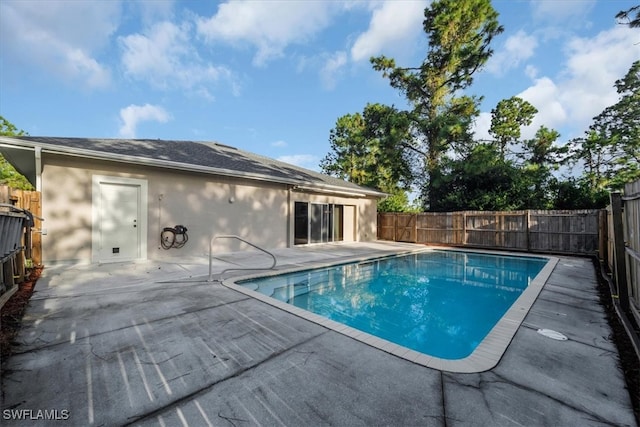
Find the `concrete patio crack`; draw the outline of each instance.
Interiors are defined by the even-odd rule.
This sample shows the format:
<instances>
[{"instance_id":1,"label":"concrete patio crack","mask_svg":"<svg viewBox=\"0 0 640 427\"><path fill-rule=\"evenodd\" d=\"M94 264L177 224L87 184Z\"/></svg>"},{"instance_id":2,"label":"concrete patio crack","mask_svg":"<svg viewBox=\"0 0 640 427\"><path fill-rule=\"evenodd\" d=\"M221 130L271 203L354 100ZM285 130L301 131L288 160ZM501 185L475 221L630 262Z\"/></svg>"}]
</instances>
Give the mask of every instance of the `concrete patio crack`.
<instances>
[{"instance_id":1,"label":"concrete patio crack","mask_svg":"<svg viewBox=\"0 0 640 427\"><path fill-rule=\"evenodd\" d=\"M563 306L571 307L573 309L595 313L600 313L601 311L599 304L599 301L597 302L598 306L597 308L588 308L581 306L579 306L569 302L562 302L555 299L551 299L544 296L542 293L538 298L538 300L547 302ZM586 302L590 300L584 299Z\"/></svg>"},{"instance_id":2,"label":"concrete patio crack","mask_svg":"<svg viewBox=\"0 0 640 427\"><path fill-rule=\"evenodd\" d=\"M445 389L445 385L444 372L440 371L441 396L442 398L442 418L444 427L447 427L447 421L446 404Z\"/></svg>"},{"instance_id":3,"label":"concrete patio crack","mask_svg":"<svg viewBox=\"0 0 640 427\"><path fill-rule=\"evenodd\" d=\"M152 324L187 315L197 313L230 305L249 300L252 298L247 297L232 301L215 305L192 310L173 315L161 317L156 319L149 320L148 324ZM53 348L57 346L68 344L68 341L60 341L58 342L48 343L44 345L23 351L16 350L11 355L16 355L27 354L41 350ZM133 328L133 325L122 326L122 327L94 333L77 339L78 344L86 340L115 332Z\"/></svg>"},{"instance_id":4,"label":"concrete patio crack","mask_svg":"<svg viewBox=\"0 0 640 427\"><path fill-rule=\"evenodd\" d=\"M292 351L297 351L296 349L316 339L331 331L326 330L319 333L299 342L292 346L273 353L265 359L261 360L254 364L250 365L212 383L206 385L196 390L170 402L152 411L142 414L130 416L124 426L129 426L150 418L155 415L163 413L170 409L177 407L183 402L187 402L191 399L200 396L218 385L238 377L282 355Z\"/></svg>"},{"instance_id":5,"label":"concrete patio crack","mask_svg":"<svg viewBox=\"0 0 640 427\"><path fill-rule=\"evenodd\" d=\"M591 419L589 420L594 420L605 425L616 426L617 424L613 423L597 414L591 412L586 409L588 408L579 407L568 403L560 399L536 389L527 386L513 381L506 378L494 372L491 373L498 378L503 382L525 391L540 395L546 398L556 402L561 405L569 408L583 414L587 415Z\"/></svg>"}]
</instances>

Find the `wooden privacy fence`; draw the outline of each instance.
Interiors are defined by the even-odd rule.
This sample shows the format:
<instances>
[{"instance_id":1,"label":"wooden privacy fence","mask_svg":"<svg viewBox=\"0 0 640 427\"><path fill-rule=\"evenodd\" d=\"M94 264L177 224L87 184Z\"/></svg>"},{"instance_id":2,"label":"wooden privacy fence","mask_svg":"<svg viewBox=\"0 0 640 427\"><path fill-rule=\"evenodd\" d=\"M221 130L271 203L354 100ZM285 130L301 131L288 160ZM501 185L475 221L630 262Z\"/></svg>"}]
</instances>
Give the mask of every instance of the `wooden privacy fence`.
<instances>
[{"instance_id":1,"label":"wooden privacy fence","mask_svg":"<svg viewBox=\"0 0 640 427\"><path fill-rule=\"evenodd\" d=\"M607 209L608 226L607 251L606 261L614 279L619 303L623 311L633 317L637 325L640 325L640 180L635 182L626 184L622 195L618 193L611 193L611 204Z\"/></svg>"},{"instance_id":2,"label":"wooden privacy fence","mask_svg":"<svg viewBox=\"0 0 640 427\"><path fill-rule=\"evenodd\" d=\"M29 211L34 217L34 226L31 235L31 239L30 251L27 258L31 259L34 265L40 265L42 262L42 240L40 231L42 227L42 216L41 193L37 191L31 191L15 189L6 186L0 185L0 204L9 204L21 209Z\"/></svg>"},{"instance_id":3,"label":"wooden privacy fence","mask_svg":"<svg viewBox=\"0 0 640 427\"><path fill-rule=\"evenodd\" d=\"M489 211L473 211L438 213L431 212L414 214L400 213L378 213L378 239L427 244L435 244L541 252L576 254L594 254L604 249L600 241L600 229L604 226L605 214L602 210L526 210L505 212Z\"/></svg>"}]
</instances>

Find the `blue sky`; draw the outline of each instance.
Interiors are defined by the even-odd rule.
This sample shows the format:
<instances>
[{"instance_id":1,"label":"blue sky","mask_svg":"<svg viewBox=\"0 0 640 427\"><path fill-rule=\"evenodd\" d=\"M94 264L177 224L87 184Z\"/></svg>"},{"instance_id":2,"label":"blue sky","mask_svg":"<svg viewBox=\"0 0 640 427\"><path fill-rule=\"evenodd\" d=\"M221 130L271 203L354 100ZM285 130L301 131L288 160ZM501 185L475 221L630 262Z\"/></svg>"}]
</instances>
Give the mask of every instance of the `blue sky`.
<instances>
[{"instance_id":1,"label":"blue sky","mask_svg":"<svg viewBox=\"0 0 640 427\"><path fill-rule=\"evenodd\" d=\"M308 1L155 1L1 0L0 5L0 115L34 136L117 137L216 141L316 170L329 149L329 133L339 116L362 111L367 103L378 102L404 108L404 100L370 64L368 58L382 54L395 58L400 66L418 66L425 57L428 42L422 29L423 11L430 1L410 0L365 1L312 0ZM506 31L493 42L495 53L468 93L484 96L481 114L476 123L477 138L487 138L491 109L502 99L520 95L540 111L523 137L530 137L541 124L559 131L563 142L583 134L595 116L618 99L613 83L627 72L633 61L640 59L640 31L616 23L615 14L637 4L638 0L500 0L492 2Z\"/></svg>"}]
</instances>

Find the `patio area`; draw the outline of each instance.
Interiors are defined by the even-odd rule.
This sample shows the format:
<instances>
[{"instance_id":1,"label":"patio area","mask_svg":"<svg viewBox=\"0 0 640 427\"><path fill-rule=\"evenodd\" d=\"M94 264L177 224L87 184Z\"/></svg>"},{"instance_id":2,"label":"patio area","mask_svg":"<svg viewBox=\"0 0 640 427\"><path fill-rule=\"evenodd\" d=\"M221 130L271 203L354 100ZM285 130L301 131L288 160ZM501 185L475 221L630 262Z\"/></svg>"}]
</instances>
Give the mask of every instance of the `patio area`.
<instances>
[{"instance_id":1,"label":"patio area","mask_svg":"<svg viewBox=\"0 0 640 427\"><path fill-rule=\"evenodd\" d=\"M208 258L192 258L173 263L155 262L47 267L38 282L24 319L16 353L2 364L2 425L47 425L51 422L36 416L55 415L67 425L165 425L169 426L336 425L516 426L521 425L637 426L606 317L599 303L596 274L591 259L562 256L498 365L487 372L465 374L445 372L420 366L215 283L206 282ZM421 248L425 246L381 241L372 243L335 244L275 250L279 269L317 265L378 256ZM256 251L221 255L213 261L214 273L233 266L269 265L269 259ZM552 329L569 337L561 342L539 334L537 329ZM226 273L225 277L247 274L239 271Z\"/></svg>"}]
</instances>

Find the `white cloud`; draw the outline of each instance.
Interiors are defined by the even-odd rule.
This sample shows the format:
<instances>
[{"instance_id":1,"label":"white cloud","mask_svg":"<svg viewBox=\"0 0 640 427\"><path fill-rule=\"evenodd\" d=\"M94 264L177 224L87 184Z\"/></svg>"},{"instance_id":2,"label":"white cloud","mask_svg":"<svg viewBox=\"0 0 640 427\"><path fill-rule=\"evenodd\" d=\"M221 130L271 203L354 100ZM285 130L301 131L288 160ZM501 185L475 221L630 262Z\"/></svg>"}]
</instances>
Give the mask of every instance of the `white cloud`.
<instances>
[{"instance_id":1,"label":"white cloud","mask_svg":"<svg viewBox=\"0 0 640 427\"><path fill-rule=\"evenodd\" d=\"M53 75L88 88L106 87L110 82L110 70L98 60L97 56L101 49L105 47L118 26L121 12L121 3L117 1L102 2L58 1L51 0L46 2L26 1L0 1L0 50L10 53L15 60L33 64L49 75Z\"/></svg>"},{"instance_id":2,"label":"white cloud","mask_svg":"<svg viewBox=\"0 0 640 427\"><path fill-rule=\"evenodd\" d=\"M348 60L346 51L338 51L328 57L324 65L320 71L320 76L324 87L328 89L333 89L336 85L336 80L342 70L346 65Z\"/></svg>"},{"instance_id":3,"label":"white cloud","mask_svg":"<svg viewBox=\"0 0 640 427\"><path fill-rule=\"evenodd\" d=\"M617 26L609 30L603 31L591 38L573 38L566 42L565 47L566 60L557 76L538 76L538 70L534 68L527 68L526 73L533 80L532 85L516 95L528 101L537 108L538 112L530 126L523 128L522 135L523 139L532 138L541 125L560 131L562 140L568 140L582 135L592 123L592 119L607 107L617 102L618 96L613 83L626 74L634 60L640 57L640 45L637 45L637 32L625 27ZM488 116L482 116L476 125L477 137L485 137L490 117L489 113L482 113Z\"/></svg>"},{"instance_id":4,"label":"white cloud","mask_svg":"<svg viewBox=\"0 0 640 427\"><path fill-rule=\"evenodd\" d=\"M569 21L576 22L584 22L585 18L596 3L596 0L582 0L560 1L549 1L531 0L530 4L532 8L533 16L541 21L562 23L566 26Z\"/></svg>"},{"instance_id":5,"label":"white cloud","mask_svg":"<svg viewBox=\"0 0 640 427\"><path fill-rule=\"evenodd\" d=\"M594 25L589 20L590 14L597 1L595 0L574 0L552 1L530 0L531 16L538 27L537 32L540 39L547 41L561 39L569 34L572 30L588 28Z\"/></svg>"},{"instance_id":6,"label":"white cloud","mask_svg":"<svg viewBox=\"0 0 640 427\"><path fill-rule=\"evenodd\" d=\"M317 33L328 26L333 11L338 10L339 3L320 1L260 1L241 0L224 3L219 6L216 14L209 18L198 20L197 25L198 33L210 42L223 41L234 44L239 43L253 46L258 49L253 61L255 65L263 65L268 61L282 56L287 46L306 42Z\"/></svg>"},{"instance_id":7,"label":"white cloud","mask_svg":"<svg viewBox=\"0 0 640 427\"><path fill-rule=\"evenodd\" d=\"M515 96L517 96L527 101L537 108L538 112L529 126L521 127L521 139L532 139L540 126L545 126L552 129L557 129L563 126L567 122L569 115L565 109L566 107L560 100L561 94L561 90L549 77L543 77L535 80L533 85ZM476 120L474 126L474 132L476 139L487 140L492 140L493 136L488 133L491 125L491 112L482 112Z\"/></svg>"},{"instance_id":8,"label":"white cloud","mask_svg":"<svg viewBox=\"0 0 640 427\"><path fill-rule=\"evenodd\" d=\"M279 140L272 143L271 142L271 146L276 147L286 147L288 145L285 141Z\"/></svg>"},{"instance_id":9,"label":"white cloud","mask_svg":"<svg viewBox=\"0 0 640 427\"><path fill-rule=\"evenodd\" d=\"M503 75L509 70L518 66L522 62L533 56L538 43L536 37L525 33L521 30L511 36L505 41L503 49L495 53L488 62L486 67L489 72L496 75Z\"/></svg>"},{"instance_id":10,"label":"white cloud","mask_svg":"<svg viewBox=\"0 0 640 427\"><path fill-rule=\"evenodd\" d=\"M481 112L475 120L473 127L473 131L476 139L479 140L490 140L494 138L489 134L489 130L491 125L491 113L487 112Z\"/></svg>"},{"instance_id":11,"label":"white cloud","mask_svg":"<svg viewBox=\"0 0 640 427\"><path fill-rule=\"evenodd\" d=\"M424 10L426 6L426 1L405 1L387 0L374 10L368 29L357 38L351 49L351 58L355 61L367 60L371 57L382 53L386 50L396 50L404 46L423 31L422 24L424 17Z\"/></svg>"},{"instance_id":12,"label":"white cloud","mask_svg":"<svg viewBox=\"0 0 640 427\"><path fill-rule=\"evenodd\" d=\"M533 80L537 78L539 71L534 65L529 64L525 67L525 71L524 72L526 76Z\"/></svg>"},{"instance_id":13,"label":"white cloud","mask_svg":"<svg viewBox=\"0 0 640 427\"><path fill-rule=\"evenodd\" d=\"M128 2L127 5L131 7L139 10L142 20L146 24L151 24L151 23L163 20L169 20L173 15L173 9L175 4L175 0L164 0L160 1L148 1Z\"/></svg>"},{"instance_id":14,"label":"white cloud","mask_svg":"<svg viewBox=\"0 0 640 427\"><path fill-rule=\"evenodd\" d=\"M533 138L537 129L543 125L552 129L557 129L565 124L569 116L566 110L566 105L560 100L562 89L557 86L549 77L544 77L539 79L535 80L535 84L519 94L517 96L527 101L537 108L538 112L529 126L522 128L522 139L529 139Z\"/></svg>"},{"instance_id":15,"label":"white cloud","mask_svg":"<svg viewBox=\"0 0 640 427\"><path fill-rule=\"evenodd\" d=\"M562 88L561 101L565 103L572 119L579 123L587 123L605 108L617 102L618 96L614 85L615 81L623 77L628 71L633 61L640 58L640 47L637 32L627 27L617 26L610 30L602 32L590 39L582 38L573 38L567 45L568 60L561 76L562 80Z\"/></svg>"},{"instance_id":16,"label":"white cloud","mask_svg":"<svg viewBox=\"0 0 640 427\"><path fill-rule=\"evenodd\" d=\"M155 24L143 34L133 34L120 38L122 50L122 62L126 73L136 79L149 82L156 87L165 88L182 88L192 90L194 94L210 99L214 98L209 89L209 85L223 79L230 82L235 94L239 89L231 71L224 66L215 66L202 60L193 46L190 34L191 27L187 24L177 25L171 22L166 21Z\"/></svg>"},{"instance_id":17,"label":"white cloud","mask_svg":"<svg viewBox=\"0 0 640 427\"><path fill-rule=\"evenodd\" d=\"M153 121L161 123L164 123L172 119L169 113L161 107L153 105L147 104L141 106L132 104L120 110L120 116L122 121L122 125L119 130L119 133L122 138L135 138L138 124L144 121Z\"/></svg>"},{"instance_id":18,"label":"white cloud","mask_svg":"<svg viewBox=\"0 0 640 427\"><path fill-rule=\"evenodd\" d=\"M319 170L319 159L315 156L308 154L298 154L296 155L287 155L278 157L277 160L294 165L302 167L313 170Z\"/></svg>"}]
</instances>

